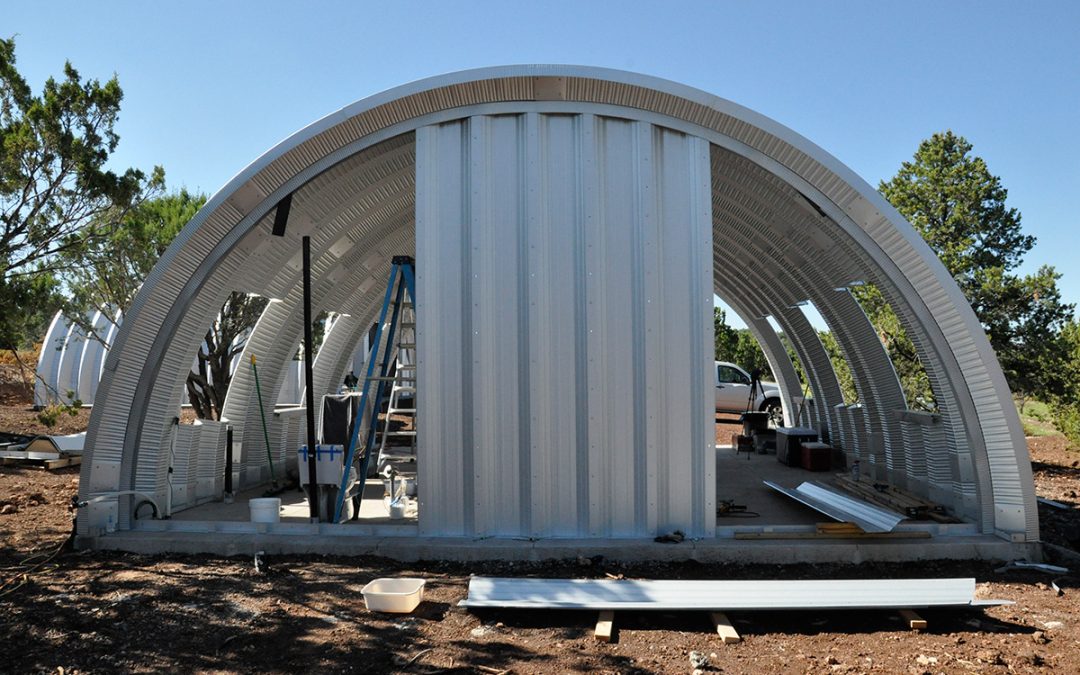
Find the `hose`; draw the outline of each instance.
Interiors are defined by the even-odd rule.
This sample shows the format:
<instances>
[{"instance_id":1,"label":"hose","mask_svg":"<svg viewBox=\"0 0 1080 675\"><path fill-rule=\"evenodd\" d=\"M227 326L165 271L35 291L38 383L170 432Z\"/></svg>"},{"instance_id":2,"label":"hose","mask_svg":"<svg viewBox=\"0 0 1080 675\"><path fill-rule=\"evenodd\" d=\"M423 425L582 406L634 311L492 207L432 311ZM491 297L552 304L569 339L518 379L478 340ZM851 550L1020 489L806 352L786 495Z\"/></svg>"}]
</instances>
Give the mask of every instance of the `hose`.
<instances>
[{"instance_id":1,"label":"hose","mask_svg":"<svg viewBox=\"0 0 1080 675\"><path fill-rule=\"evenodd\" d=\"M276 479L272 457L268 430L262 398L256 363L256 357L252 353L251 360L251 364L255 383L258 402L262 423L262 427L266 448L272 484L274 488L278 488L278 483Z\"/></svg>"}]
</instances>

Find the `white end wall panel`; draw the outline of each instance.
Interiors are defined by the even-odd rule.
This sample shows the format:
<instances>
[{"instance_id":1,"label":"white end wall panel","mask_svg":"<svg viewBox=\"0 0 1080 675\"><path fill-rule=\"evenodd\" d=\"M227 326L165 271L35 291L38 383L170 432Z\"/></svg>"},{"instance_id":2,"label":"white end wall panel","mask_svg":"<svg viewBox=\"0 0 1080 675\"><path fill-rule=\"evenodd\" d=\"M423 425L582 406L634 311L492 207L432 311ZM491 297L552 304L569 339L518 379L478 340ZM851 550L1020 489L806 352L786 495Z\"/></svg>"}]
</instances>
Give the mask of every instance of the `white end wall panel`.
<instances>
[{"instance_id":1,"label":"white end wall panel","mask_svg":"<svg viewBox=\"0 0 1080 675\"><path fill-rule=\"evenodd\" d=\"M421 533L431 535L563 537L638 537L679 529L691 536L713 536L715 502L711 385L712 343L712 228L709 147L707 141L646 123L596 116L531 114L480 116L420 129L417 134L417 221L418 329L421 463Z\"/></svg>"}]
</instances>

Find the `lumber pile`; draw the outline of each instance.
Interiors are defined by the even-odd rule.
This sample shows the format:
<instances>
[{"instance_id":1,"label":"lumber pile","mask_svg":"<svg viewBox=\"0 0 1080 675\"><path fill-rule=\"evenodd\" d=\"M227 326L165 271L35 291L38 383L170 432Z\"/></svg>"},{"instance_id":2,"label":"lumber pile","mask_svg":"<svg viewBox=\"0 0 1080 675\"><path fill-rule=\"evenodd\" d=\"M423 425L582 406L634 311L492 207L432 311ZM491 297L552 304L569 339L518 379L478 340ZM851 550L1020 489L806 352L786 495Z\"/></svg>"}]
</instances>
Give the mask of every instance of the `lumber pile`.
<instances>
[{"instance_id":1,"label":"lumber pile","mask_svg":"<svg viewBox=\"0 0 1080 675\"><path fill-rule=\"evenodd\" d=\"M933 520L940 523L957 523L961 521L947 514L943 506L915 496L894 486L868 480L856 480L846 474L837 474L836 485L868 502L903 513L907 518L919 520Z\"/></svg>"}]
</instances>

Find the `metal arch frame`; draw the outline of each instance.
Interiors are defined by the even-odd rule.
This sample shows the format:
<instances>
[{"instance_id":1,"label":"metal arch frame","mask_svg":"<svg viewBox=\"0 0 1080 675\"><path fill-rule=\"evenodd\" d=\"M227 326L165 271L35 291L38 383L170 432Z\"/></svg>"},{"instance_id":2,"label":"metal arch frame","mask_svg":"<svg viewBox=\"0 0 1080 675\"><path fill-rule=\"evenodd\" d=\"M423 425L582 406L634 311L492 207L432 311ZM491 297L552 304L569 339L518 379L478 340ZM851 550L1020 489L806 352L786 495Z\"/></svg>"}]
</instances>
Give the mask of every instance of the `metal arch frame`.
<instances>
[{"instance_id":1,"label":"metal arch frame","mask_svg":"<svg viewBox=\"0 0 1080 675\"><path fill-rule=\"evenodd\" d=\"M922 240L874 190L828 154L787 129L740 106L679 84L617 71L563 66L518 66L452 74L399 87L344 108L282 142L235 177L186 227L147 281L110 353L87 443L99 457L83 466L86 490L101 484L122 489L134 482L149 397L182 319L233 250L281 198L356 152L421 125L467 115L466 109L568 110L581 105L600 115L611 109L636 118L660 117L666 127L683 128L738 153L808 195L855 243L903 299L902 313L924 332L923 341L939 356L943 378L957 386L957 406L966 418L970 451L978 468L974 479L992 490L992 503L983 497L984 527L1033 540L1038 536L1030 469L1022 460L1023 434L1003 377L990 348L963 296ZM138 364L121 364L121 354L130 349L148 356Z\"/></svg>"}]
</instances>

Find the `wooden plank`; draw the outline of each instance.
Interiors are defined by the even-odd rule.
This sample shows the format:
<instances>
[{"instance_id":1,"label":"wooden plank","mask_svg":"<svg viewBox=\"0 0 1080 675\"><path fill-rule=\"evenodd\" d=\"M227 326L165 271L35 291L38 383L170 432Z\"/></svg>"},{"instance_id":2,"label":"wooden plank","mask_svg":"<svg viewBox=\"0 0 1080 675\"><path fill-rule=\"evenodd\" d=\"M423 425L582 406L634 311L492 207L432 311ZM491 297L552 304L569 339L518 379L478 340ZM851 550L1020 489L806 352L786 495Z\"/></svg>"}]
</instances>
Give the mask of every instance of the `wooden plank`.
<instances>
[{"instance_id":1,"label":"wooden plank","mask_svg":"<svg viewBox=\"0 0 1080 675\"><path fill-rule=\"evenodd\" d=\"M957 523L962 521L947 515L944 508L939 504L914 495L891 485L886 485L884 491L880 491L874 488L872 483L861 480L857 481L845 474L836 474L838 485L872 502L891 508L899 509L907 514L910 509L920 518L929 518L941 523Z\"/></svg>"},{"instance_id":2,"label":"wooden plank","mask_svg":"<svg viewBox=\"0 0 1080 675\"><path fill-rule=\"evenodd\" d=\"M912 610L908 609L902 609L898 612L904 621L908 622L910 629L915 630L925 630L927 627L927 621L925 620Z\"/></svg>"},{"instance_id":3,"label":"wooden plank","mask_svg":"<svg viewBox=\"0 0 1080 675\"><path fill-rule=\"evenodd\" d=\"M614 611L608 610L604 610L599 613L599 617L594 632L595 639L601 642L607 643L611 642L614 623Z\"/></svg>"},{"instance_id":4,"label":"wooden plank","mask_svg":"<svg viewBox=\"0 0 1080 675\"><path fill-rule=\"evenodd\" d=\"M816 524L816 529L818 533L827 534L835 534L839 533L852 534L865 534L865 531L855 523L844 522L842 523L820 523Z\"/></svg>"},{"instance_id":5,"label":"wooden plank","mask_svg":"<svg viewBox=\"0 0 1080 675\"><path fill-rule=\"evenodd\" d=\"M71 466L81 465L82 456L72 456L54 460L48 460L43 463L46 470L51 470Z\"/></svg>"},{"instance_id":6,"label":"wooden plank","mask_svg":"<svg viewBox=\"0 0 1080 675\"><path fill-rule=\"evenodd\" d=\"M741 638L725 614L721 612L711 612L710 616L716 630L723 644L730 644L740 642Z\"/></svg>"},{"instance_id":7,"label":"wooden plank","mask_svg":"<svg viewBox=\"0 0 1080 675\"><path fill-rule=\"evenodd\" d=\"M815 532L737 532L733 538L737 539L755 540L774 539L780 540L825 539L916 539L931 538L931 533L924 531L898 531L896 532L872 533L855 533L839 532L835 533Z\"/></svg>"}]
</instances>

